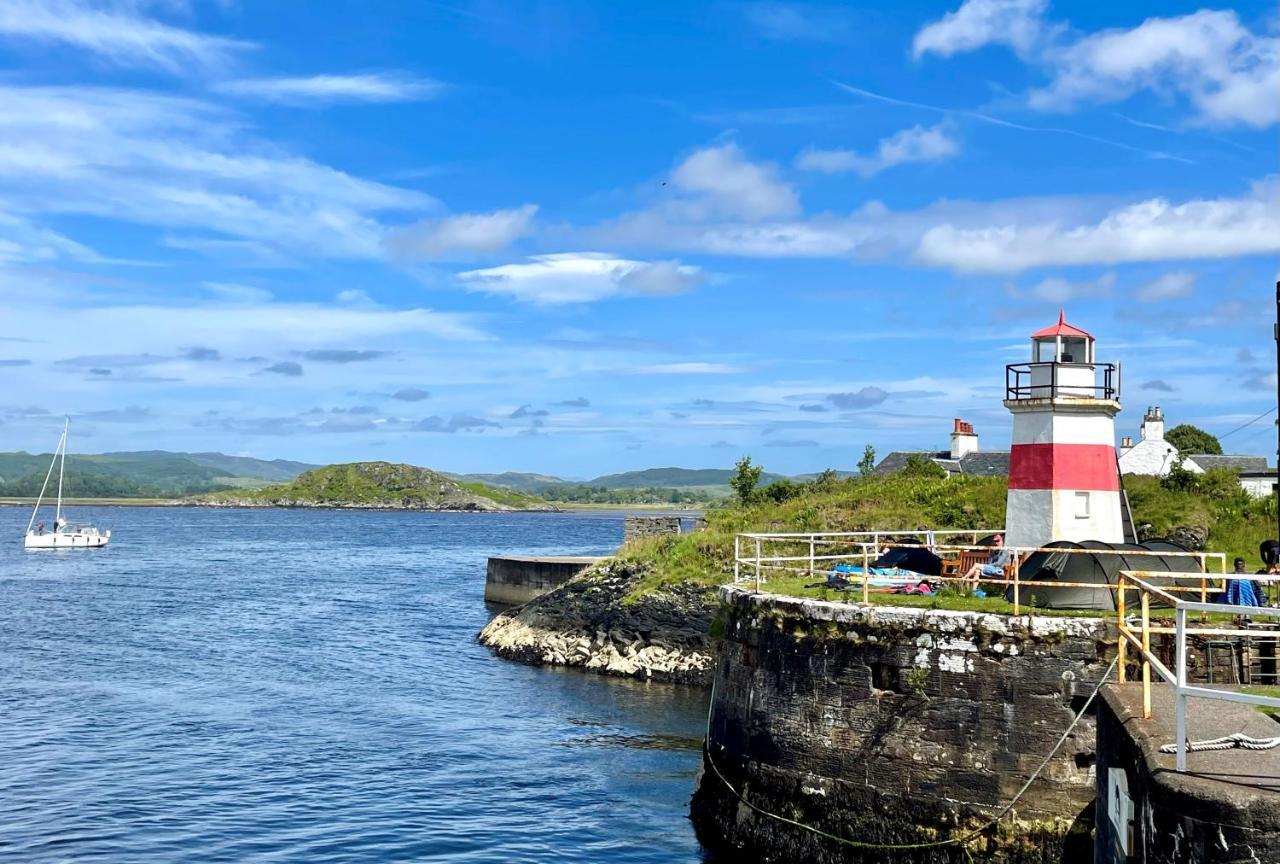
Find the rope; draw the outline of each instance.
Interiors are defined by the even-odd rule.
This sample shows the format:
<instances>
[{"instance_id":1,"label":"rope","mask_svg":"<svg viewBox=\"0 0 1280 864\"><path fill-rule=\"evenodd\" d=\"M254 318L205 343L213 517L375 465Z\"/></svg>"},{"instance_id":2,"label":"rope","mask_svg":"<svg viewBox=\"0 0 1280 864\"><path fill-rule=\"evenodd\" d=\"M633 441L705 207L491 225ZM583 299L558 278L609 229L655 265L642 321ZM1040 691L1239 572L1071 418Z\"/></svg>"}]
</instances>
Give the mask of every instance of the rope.
<instances>
[{"instance_id":1,"label":"rope","mask_svg":"<svg viewBox=\"0 0 1280 864\"><path fill-rule=\"evenodd\" d=\"M703 750L705 758L717 777L738 800L752 810L772 819L797 827L814 834L853 848L898 851L914 850L954 845L966 846L1000 821L1017 803L1060 749L1112 674L1118 661L1118 656L1111 663L1080 710L1036 769L1009 802L984 824L960 836L942 840L905 844L883 844L848 839L769 811L752 803L730 783L716 764L710 752L711 715L715 704L715 680L713 676L711 700L708 712L707 735Z\"/></svg>"},{"instance_id":2,"label":"rope","mask_svg":"<svg viewBox=\"0 0 1280 864\"><path fill-rule=\"evenodd\" d=\"M1240 732L1230 735L1198 742L1188 742L1185 748L1188 752L1215 751L1229 750L1237 747L1248 750L1263 751L1280 747L1280 736L1268 738L1256 738ZM1177 744L1167 744L1160 747L1160 753L1172 754L1177 752Z\"/></svg>"}]
</instances>

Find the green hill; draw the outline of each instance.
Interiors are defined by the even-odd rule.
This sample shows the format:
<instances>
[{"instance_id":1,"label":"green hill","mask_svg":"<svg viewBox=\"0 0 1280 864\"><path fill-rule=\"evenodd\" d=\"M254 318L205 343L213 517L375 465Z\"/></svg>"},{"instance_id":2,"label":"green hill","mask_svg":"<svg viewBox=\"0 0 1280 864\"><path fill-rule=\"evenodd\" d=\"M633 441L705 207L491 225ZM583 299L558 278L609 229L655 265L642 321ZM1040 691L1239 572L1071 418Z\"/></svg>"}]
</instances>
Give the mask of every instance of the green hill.
<instances>
[{"instance_id":1,"label":"green hill","mask_svg":"<svg viewBox=\"0 0 1280 864\"><path fill-rule=\"evenodd\" d=\"M536 493L543 488L571 482L554 476L533 473L511 472L496 473L448 474L453 479L482 483L486 485L516 490L528 493Z\"/></svg>"},{"instance_id":2,"label":"green hill","mask_svg":"<svg viewBox=\"0 0 1280 864\"><path fill-rule=\"evenodd\" d=\"M162 451L140 451L97 454L70 454L67 459L63 493L68 497L169 498L227 489L259 486L291 479L312 466L284 460L269 461L214 453L177 453ZM0 453L0 497L33 497L38 495L52 455L21 452Z\"/></svg>"},{"instance_id":3,"label":"green hill","mask_svg":"<svg viewBox=\"0 0 1280 864\"><path fill-rule=\"evenodd\" d=\"M359 462L331 465L306 471L288 483L257 489L218 493L193 499L192 503L210 506L253 506L314 507L344 509L389 509L449 511L553 510L547 502L514 490L493 487L471 481L455 480L439 472L415 466L382 462Z\"/></svg>"},{"instance_id":4,"label":"green hill","mask_svg":"<svg viewBox=\"0 0 1280 864\"><path fill-rule=\"evenodd\" d=\"M647 469L600 476L586 482L586 485L604 487L609 489L654 488L723 487L727 490L729 480L733 473L733 469L692 469L673 467ZM782 474L764 474L760 481L766 484L783 478Z\"/></svg>"}]
</instances>

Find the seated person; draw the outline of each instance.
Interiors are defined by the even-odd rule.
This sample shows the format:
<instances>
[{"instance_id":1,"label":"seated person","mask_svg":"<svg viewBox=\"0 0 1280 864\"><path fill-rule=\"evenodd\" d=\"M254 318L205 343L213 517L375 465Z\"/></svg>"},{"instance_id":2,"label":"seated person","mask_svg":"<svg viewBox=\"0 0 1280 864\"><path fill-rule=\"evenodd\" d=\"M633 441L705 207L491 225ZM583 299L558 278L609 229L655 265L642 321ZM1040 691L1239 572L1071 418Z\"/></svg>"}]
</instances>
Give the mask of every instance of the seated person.
<instances>
[{"instance_id":1,"label":"seated person","mask_svg":"<svg viewBox=\"0 0 1280 864\"><path fill-rule=\"evenodd\" d=\"M980 578L995 579L1003 579L1005 575L1005 569L1012 560L1012 554L1004 548L1003 536L998 534L993 538L992 551L986 563L974 564L965 575L965 578L971 582L974 588L978 587Z\"/></svg>"}]
</instances>

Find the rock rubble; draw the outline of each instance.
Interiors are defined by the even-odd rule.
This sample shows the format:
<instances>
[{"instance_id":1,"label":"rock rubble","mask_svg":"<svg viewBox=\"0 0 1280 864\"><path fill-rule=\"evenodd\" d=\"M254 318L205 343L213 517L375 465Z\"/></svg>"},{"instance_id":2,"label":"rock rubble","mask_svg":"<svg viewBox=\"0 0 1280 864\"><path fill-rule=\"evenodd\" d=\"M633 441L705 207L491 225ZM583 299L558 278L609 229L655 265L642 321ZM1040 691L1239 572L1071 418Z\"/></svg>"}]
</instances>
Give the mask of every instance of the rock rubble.
<instances>
[{"instance_id":1,"label":"rock rubble","mask_svg":"<svg viewBox=\"0 0 1280 864\"><path fill-rule=\"evenodd\" d=\"M502 657L538 665L559 665L583 668L603 674L703 685L710 684L713 654L710 633L717 606L715 589L686 584L632 597L630 593L645 573L645 565L616 559L605 562L548 594L498 615L479 633L479 641Z\"/></svg>"}]
</instances>

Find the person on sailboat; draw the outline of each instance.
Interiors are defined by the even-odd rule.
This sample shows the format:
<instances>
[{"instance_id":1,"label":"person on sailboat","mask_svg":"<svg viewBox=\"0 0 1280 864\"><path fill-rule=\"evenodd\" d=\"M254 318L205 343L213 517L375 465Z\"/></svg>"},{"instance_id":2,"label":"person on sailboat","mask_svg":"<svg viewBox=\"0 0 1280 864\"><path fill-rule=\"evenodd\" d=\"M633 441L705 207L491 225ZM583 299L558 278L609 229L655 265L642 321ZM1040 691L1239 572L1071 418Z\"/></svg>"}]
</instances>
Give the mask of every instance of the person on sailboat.
<instances>
[{"instance_id":1,"label":"person on sailboat","mask_svg":"<svg viewBox=\"0 0 1280 864\"><path fill-rule=\"evenodd\" d=\"M43 521L40 521L36 526L36 530L38 535L43 535L45 526Z\"/></svg>"}]
</instances>

